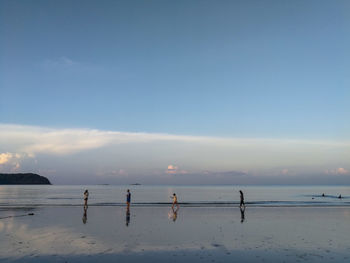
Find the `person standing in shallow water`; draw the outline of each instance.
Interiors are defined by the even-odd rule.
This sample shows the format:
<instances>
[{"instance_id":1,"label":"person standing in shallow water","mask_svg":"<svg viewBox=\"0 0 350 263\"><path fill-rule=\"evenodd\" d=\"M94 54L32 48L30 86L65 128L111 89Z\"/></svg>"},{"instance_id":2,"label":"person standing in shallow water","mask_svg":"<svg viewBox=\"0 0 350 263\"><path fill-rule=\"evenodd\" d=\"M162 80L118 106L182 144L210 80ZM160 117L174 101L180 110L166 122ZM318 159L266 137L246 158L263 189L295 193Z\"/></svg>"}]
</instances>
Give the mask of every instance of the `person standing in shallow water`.
<instances>
[{"instance_id":1,"label":"person standing in shallow water","mask_svg":"<svg viewBox=\"0 0 350 263\"><path fill-rule=\"evenodd\" d=\"M175 204L178 210L179 207L177 200L177 197L175 193L174 193L172 197L171 198L173 199L172 208L173 212L174 210Z\"/></svg>"},{"instance_id":2,"label":"person standing in shallow water","mask_svg":"<svg viewBox=\"0 0 350 263\"><path fill-rule=\"evenodd\" d=\"M239 193L240 191L240 208L245 208L244 195L242 191L240 189Z\"/></svg>"},{"instance_id":3,"label":"person standing in shallow water","mask_svg":"<svg viewBox=\"0 0 350 263\"><path fill-rule=\"evenodd\" d=\"M88 201L89 193L87 189L86 189L84 193L84 209L86 209L88 205L87 206Z\"/></svg>"},{"instance_id":4,"label":"person standing in shallow water","mask_svg":"<svg viewBox=\"0 0 350 263\"><path fill-rule=\"evenodd\" d=\"M127 205L127 209L129 209L131 200L131 194L129 189L127 189L126 200Z\"/></svg>"}]
</instances>

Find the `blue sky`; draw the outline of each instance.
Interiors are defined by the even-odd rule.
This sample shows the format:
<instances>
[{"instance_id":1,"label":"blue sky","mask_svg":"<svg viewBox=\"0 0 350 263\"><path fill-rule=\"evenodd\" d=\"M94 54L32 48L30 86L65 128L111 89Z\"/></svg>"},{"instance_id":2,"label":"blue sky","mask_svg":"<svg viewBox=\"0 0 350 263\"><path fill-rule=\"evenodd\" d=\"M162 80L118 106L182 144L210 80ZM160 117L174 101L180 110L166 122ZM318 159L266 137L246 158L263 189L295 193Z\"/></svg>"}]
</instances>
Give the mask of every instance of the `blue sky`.
<instances>
[{"instance_id":1,"label":"blue sky","mask_svg":"<svg viewBox=\"0 0 350 263\"><path fill-rule=\"evenodd\" d=\"M80 174L87 173L63 161L67 157L84 162L88 161L87 152L93 155L104 148L112 157L101 156L93 165L102 167L91 175L91 183L95 174L116 171L134 176L132 180L149 178L149 183L160 179L145 175L161 173L162 166L168 174L186 174L196 182L194 174L222 173L233 171L242 174L268 176L293 170L295 177L310 174L314 176L342 168L342 176L349 170L350 110L350 30L350 1L140 1L0 1L0 33L1 37L0 64L0 120L3 136L0 152L12 157L2 164L2 171L8 171L17 166L19 171L57 171L54 177L59 178L60 174L75 174L77 182L84 181ZM287 157L277 160L273 154L265 166L252 166L263 155L250 158L257 149L251 149L240 162L219 162L228 154L237 159L236 145L203 147L214 155L205 158L192 143L196 137L206 137L206 143L214 138L231 140L276 140L265 148L271 149L278 143L294 140L303 142L299 152L286 147L280 149ZM79 148L73 158L71 149L57 156L57 145L53 143L44 150L35 139L48 132L60 133L69 129L71 138L86 131L98 131L98 139L102 144ZM123 155L111 141L120 141L114 137L106 143L105 132L123 132L128 135L142 133L159 138L148 143L143 155L141 141L131 143L138 145L121 164L115 165L115 156ZM297 154L308 149L309 142L335 146L328 151L335 154L320 157L316 147L312 152L309 162L302 165ZM175 140L171 139L167 147L154 146L165 136L180 136ZM16 132L36 145L36 150L27 146L27 141L19 146ZM148 154L154 155L154 159L169 155L167 160L149 165ZM178 139L192 135L190 144L178 146ZM23 156L37 161L24 166ZM197 150L188 156L184 153L189 147ZM172 172L167 170L168 166L178 167ZM23 129L32 135L23 135ZM181 155L186 155L188 159L182 160ZM127 166L136 157L137 161ZM291 165L289 158L296 160ZM260 141L255 146L261 148Z\"/></svg>"}]
</instances>

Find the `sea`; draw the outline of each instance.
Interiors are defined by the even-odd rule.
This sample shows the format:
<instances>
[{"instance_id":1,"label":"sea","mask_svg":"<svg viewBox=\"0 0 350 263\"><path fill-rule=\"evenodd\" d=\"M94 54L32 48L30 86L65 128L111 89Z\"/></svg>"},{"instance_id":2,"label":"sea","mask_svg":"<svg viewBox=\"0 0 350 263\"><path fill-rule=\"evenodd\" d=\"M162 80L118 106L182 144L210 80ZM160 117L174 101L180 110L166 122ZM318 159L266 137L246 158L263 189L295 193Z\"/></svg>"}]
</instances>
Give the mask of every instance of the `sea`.
<instances>
[{"instance_id":1,"label":"sea","mask_svg":"<svg viewBox=\"0 0 350 263\"><path fill-rule=\"evenodd\" d=\"M130 188L132 206L168 206L172 201L171 196L176 192L180 206L199 207L223 207L238 206L240 198L239 190L243 191L246 205L254 207L278 206L350 206L350 186L283 186L279 185L269 186L245 186L235 185L213 186L194 186L148 185L0 185L0 207L21 207L52 206L79 206L83 204L83 193L87 188L90 192L88 202L89 206L124 206L126 199L126 191Z\"/></svg>"}]
</instances>

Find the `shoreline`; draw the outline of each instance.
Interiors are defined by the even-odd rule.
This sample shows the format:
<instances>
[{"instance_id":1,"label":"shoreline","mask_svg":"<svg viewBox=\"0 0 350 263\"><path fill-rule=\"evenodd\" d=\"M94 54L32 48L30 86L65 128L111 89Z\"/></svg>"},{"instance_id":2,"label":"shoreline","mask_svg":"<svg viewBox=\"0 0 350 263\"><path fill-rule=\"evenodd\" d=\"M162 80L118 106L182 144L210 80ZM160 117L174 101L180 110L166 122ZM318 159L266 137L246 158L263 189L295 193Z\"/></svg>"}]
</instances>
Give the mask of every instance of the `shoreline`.
<instances>
[{"instance_id":1,"label":"shoreline","mask_svg":"<svg viewBox=\"0 0 350 263\"><path fill-rule=\"evenodd\" d=\"M246 203L246 208L333 208L331 207L340 208L350 208L350 202L346 204L314 204L280 205L272 205L268 204L264 205L259 204L255 205L254 204ZM15 208L19 209L21 208L25 209L26 208L64 207L83 207L85 204L25 204L7 205L1 204L0 209ZM198 204L178 203L181 207L192 208L239 208L239 203L233 204ZM129 207L135 207L143 208L141 207L156 208L158 207L161 208L171 207L172 203L171 202L167 203L156 204L148 203L132 203ZM126 207L126 204L122 203L120 204L88 204L88 207Z\"/></svg>"}]
</instances>

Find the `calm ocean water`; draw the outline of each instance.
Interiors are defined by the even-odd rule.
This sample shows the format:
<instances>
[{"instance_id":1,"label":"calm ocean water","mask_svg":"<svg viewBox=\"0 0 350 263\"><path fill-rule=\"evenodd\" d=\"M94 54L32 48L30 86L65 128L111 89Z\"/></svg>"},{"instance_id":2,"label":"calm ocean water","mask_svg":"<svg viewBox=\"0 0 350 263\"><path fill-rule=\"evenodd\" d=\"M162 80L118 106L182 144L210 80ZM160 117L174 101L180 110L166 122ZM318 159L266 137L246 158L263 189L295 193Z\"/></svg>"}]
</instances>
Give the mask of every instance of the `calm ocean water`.
<instances>
[{"instance_id":1,"label":"calm ocean water","mask_svg":"<svg viewBox=\"0 0 350 263\"><path fill-rule=\"evenodd\" d=\"M103 206L104 205L124 205L125 201L126 190L130 188L132 195L132 205L137 206L159 206L168 205L171 201L170 197L173 193L177 194L179 202L186 206L236 206L239 202L239 190L243 191L245 195L245 201L248 206L350 206L350 186L234 186L159 186L129 185L125 186L105 185L71 186L58 185L50 186L27 185L23 186L0 186L0 206L68 206L81 205L83 202L83 193L86 188L90 191L89 201L89 205ZM324 192L325 197L321 197ZM337 197L341 195L341 200Z\"/></svg>"}]
</instances>

